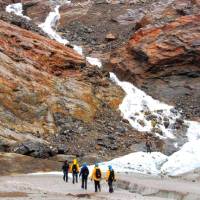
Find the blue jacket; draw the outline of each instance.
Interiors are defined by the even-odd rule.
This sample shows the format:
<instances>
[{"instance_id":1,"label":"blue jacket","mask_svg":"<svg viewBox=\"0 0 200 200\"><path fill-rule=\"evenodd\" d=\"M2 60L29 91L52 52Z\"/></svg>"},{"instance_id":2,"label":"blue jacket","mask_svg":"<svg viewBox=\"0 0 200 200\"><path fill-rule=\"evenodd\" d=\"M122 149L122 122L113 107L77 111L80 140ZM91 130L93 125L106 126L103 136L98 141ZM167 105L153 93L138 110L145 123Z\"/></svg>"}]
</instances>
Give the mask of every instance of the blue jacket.
<instances>
[{"instance_id":1,"label":"blue jacket","mask_svg":"<svg viewBox=\"0 0 200 200\"><path fill-rule=\"evenodd\" d=\"M82 178L87 178L89 174L89 170L87 166L83 166L81 169L79 176L79 177L82 176Z\"/></svg>"}]
</instances>

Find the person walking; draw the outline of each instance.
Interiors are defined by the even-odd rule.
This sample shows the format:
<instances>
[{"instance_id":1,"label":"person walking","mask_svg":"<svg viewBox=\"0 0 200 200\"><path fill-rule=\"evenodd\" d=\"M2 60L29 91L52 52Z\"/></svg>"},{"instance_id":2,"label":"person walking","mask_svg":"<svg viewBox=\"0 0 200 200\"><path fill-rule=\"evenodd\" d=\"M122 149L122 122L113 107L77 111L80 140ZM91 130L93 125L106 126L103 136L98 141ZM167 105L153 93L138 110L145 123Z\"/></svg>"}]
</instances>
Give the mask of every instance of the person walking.
<instances>
[{"instance_id":1,"label":"person walking","mask_svg":"<svg viewBox=\"0 0 200 200\"><path fill-rule=\"evenodd\" d=\"M108 183L109 188L109 192L112 193L114 192L113 185L113 181L116 181L115 177L115 173L111 165L109 165L108 168L106 175L106 180Z\"/></svg>"},{"instance_id":2,"label":"person walking","mask_svg":"<svg viewBox=\"0 0 200 200\"><path fill-rule=\"evenodd\" d=\"M68 176L69 168L69 164L67 160L66 160L63 165L62 167L63 173L63 180L66 182L68 182Z\"/></svg>"},{"instance_id":3,"label":"person walking","mask_svg":"<svg viewBox=\"0 0 200 200\"><path fill-rule=\"evenodd\" d=\"M82 183L81 188L87 190L87 183L89 172L89 170L86 163L85 162L81 168L79 175L79 177L82 177Z\"/></svg>"},{"instance_id":4,"label":"person walking","mask_svg":"<svg viewBox=\"0 0 200 200\"><path fill-rule=\"evenodd\" d=\"M152 151L151 150L152 144L149 138L147 138L146 143L146 147L147 153L151 153Z\"/></svg>"},{"instance_id":5,"label":"person walking","mask_svg":"<svg viewBox=\"0 0 200 200\"><path fill-rule=\"evenodd\" d=\"M96 163L94 168L92 172L91 179L92 180L94 180L95 192L98 192L99 191L100 193L101 189L100 182L102 175L101 169L99 167L98 163Z\"/></svg>"},{"instance_id":6,"label":"person walking","mask_svg":"<svg viewBox=\"0 0 200 200\"><path fill-rule=\"evenodd\" d=\"M75 160L74 158L73 163L71 166L72 178L72 183L75 184L75 182L78 183L78 177L79 169L79 165L76 159Z\"/></svg>"}]
</instances>

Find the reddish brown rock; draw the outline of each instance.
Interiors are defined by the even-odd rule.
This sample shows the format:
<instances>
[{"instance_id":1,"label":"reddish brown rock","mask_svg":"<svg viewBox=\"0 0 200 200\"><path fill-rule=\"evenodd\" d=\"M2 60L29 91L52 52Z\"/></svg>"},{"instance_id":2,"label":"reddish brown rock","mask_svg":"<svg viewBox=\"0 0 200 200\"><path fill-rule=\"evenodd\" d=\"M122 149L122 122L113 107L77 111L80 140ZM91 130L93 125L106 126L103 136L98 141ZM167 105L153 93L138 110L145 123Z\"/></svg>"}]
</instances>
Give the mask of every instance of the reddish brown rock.
<instances>
[{"instance_id":1,"label":"reddish brown rock","mask_svg":"<svg viewBox=\"0 0 200 200\"><path fill-rule=\"evenodd\" d=\"M200 32L199 28L200 24L200 15L195 16L185 16L177 18L175 21L159 27L144 28L137 31L131 38L128 44L124 47L112 54L110 61L108 65L109 69L117 73L120 78L131 81L138 86L143 88L152 95L170 103L181 104L180 98L187 96L192 96L193 99L188 100L194 107L194 111L193 116L199 117L200 115L197 104L200 92L200 67L199 63L200 59L200 49L199 44Z\"/></svg>"},{"instance_id":2,"label":"reddish brown rock","mask_svg":"<svg viewBox=\"0 0 200 200\"><path fill-rule=\"evenodd\" d=\"M200 51L198 44L200 33L198 29L200 16L189 16L184 17L179 17L176 21L159 28L155 28L140 30L136 33L132 37L129 42L128 48L131 50L138 60L143 60L147 62L149 66L156 65L175 64L188 62L189 63L194 62L199 60ZM158 71L162 71L164 73L165 68L161 69L158 69ZM187 49L194 52L194 54L187 51ZM165 69L168 70L168 68Z\"/></svg>"},{"instance_id":3,"label":"reddish brown rock","mask_svg":"<svg viewBox=\"0 0 200 200\"><path fill-rule=\"evenodd\" d=\"M123 122L118 108L124 96L124 92L104 75L102 71L97 68L90 66L86 66L84 58L73 51L73 49L66 47L52 40L4 22L0 20L0 151L13 152L44 158L58 154L71 154L83 157L89 153L94 153L98 155L98 159L102 159L106 160L119 155L123 155L137 149L139 144L143 149L143 142L145 139L145 133L138 134L138 132L132 129L129 124ZM156 143L160 140L154 137L151 141ZM99 147L98 151L95 150L98 143ZM123 135L121 132L123 128Z\"/></svg>"},{"instance_id":4,"label":"reddish brown rock","mask_svg":"<svg viewBox=\"0 0 200 200\"><path fill-rule=\"evenodd\" d=\"M38 0L25 0L27 1L23 1L23 5L24 15L25 15L31 18L35 23L39 24L45 21L45 20L49 13L52 9L53 7L49 1L45 0L42 1Z\"/></svg>"},{"instance_id":5,"label":"reddish brown rock","mask_svg":"<svg viewBox=\"0 0 200 200\"><path fill-rule=\"evenodd\" d=\"M0 39L0 44L3 52L8 56L14 60L19 60L23 59L24 63L31 65L38 69L43 70L47 72L56 73L57 70L71 69L84 66L85 62L83 58L79 55L74 52L71 48L65 48L63 45L35 34L10 25L2 21L0 21L1 26L0 31L5 36ZM18 52L15 51L16 47L18 47ZM9 38L10 39L5 41L5 38Z\"/></svg>"}]
</instances>

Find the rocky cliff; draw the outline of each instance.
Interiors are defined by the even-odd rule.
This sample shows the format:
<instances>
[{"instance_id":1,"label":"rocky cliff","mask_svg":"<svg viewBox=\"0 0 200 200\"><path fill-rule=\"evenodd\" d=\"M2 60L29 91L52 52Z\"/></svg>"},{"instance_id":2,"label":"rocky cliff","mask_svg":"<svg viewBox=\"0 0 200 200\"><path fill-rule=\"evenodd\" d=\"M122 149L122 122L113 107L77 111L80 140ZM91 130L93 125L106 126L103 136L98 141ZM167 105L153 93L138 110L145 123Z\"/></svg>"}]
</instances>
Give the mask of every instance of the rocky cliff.
<instances>
[{"instance_id":1,"label":"rocky cliff","mask_svg":"<svg viewBox=\"0 0 200 200\"><path fill-rule=\"evenodd\" d=\"M198 63L199 59L199 17L198 13L200 5L199 1L177 0L129 1L111 1L97 0L88 2L76 0L71 4L62 4L59 10L61 18L54 29L74 44L82 45L86 54L97 56L107 63L106 67L102 70L88 64L83 57L73 51L70 46L66 47L48 38L46 34L38 27L45 19L49 12L55 8L55 2L51 1L23 0L23 12L33 20L31 20L2 11L0 15L0 61L0 150L6 152L12 152L39 158L50 158L56 160L72 159L71 154L78 156L80 160L95 161L108 159L131 152L143 150L146 133L140 133L132 128L127 121L123 120L118 109L125 95L121 89L109 80L108 71L113 71L123 80L130 81L154 97L170 104L174 104L178 109L182 109L185 117L191 119L199 119L199 109L200 95L199 88L200 68ZM172 142L163 141L149 134L152 140L154 150L159 150L165 153L172 153L175 149ZM20 2L18 1L0 1L0 7L3 11L8 4Z\"/></svg>"},{"instance_id":2,"label":"rocky cliff","mask_svg":"<svg viewBox=\"0 0 200 200\"><path fill-rule=\"evenodd\" d=\"M137 30L131 37L128 43L111 54L110 60L107 66L109 70L113 71L119 75L121 79L130 81L147 92L150 95L165 102L175 105L178 109L183 111L184 116L189 119L199 119L200 115L199 105L200 99L200 90L199 41L200 33L199 26L200 18L198 14L199 10L199 1L188 1L190 0L181 1L177 0L169 2L166 6L157 7L157 9L143 16L135 22L135 30Z\"/></svg>"},{"instance_id":3,"label":"rocky cliff","mask_svg":"<svg viewBox=\"0 0 200 200\"><path fill-rule=\"evenodd\" d=\"M46 158L54 156L57 154L73 154L87 160L91 158L100 159L108 159L113 156L120 155L138 148L143 149L145 134L138 134L138 132L133 130L127 122L121 119L118 107L124 96L123 91L109 80L105 74L96 68L85 63L85 59L76 53L70 48L37 34L15 26L0 20L0 110L0 136L1 142L0 147L1 151L12 152L42 158ZM152 141L155 141L155 148L162 149L162 142L152 136Z\"/></svg>"}]
</instances>

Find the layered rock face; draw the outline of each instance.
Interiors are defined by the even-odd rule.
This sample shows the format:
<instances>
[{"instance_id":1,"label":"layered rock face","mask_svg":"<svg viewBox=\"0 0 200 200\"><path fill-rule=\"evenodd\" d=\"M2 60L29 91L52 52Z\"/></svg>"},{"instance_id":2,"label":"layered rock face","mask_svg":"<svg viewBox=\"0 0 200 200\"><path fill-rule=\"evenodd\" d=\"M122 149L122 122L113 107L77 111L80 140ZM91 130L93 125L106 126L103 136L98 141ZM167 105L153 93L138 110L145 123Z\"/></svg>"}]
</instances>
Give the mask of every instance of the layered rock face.
<instances>
[{"instance_id":1,"label":"layered rock face","mask_svg":"<svg viewBox=\"0 0 200 200\"><path fill-rule=\"evenodd\" d=\"M192 14L196 14L199 9L199 1L173 1L173 4L168 5L158 16L155 15L151 17L147 16L139 22L135 24L138 30L133 34L128 43L128 44L111 54L110 60L108 64L108 69L113 71L118 74L121 79L130 81L146 91L149 94L165 102L173 104L179 109L183 109L183 114L188 118L196 119L198 120L200 116L199 104L200 100L200 68L199 61L200 57L199 44L200 32L199 28L200 22L200 15L190 15ZM172 18L166 20L168 15Z\"/></svg>"},{"instance_id":2,"label":"layered rock face","mask_svg":"<svg viewBox=\"0 0 200 200\"><path fill-rule=\"evenodd\" d=\"M128 152L144 148L144 142L145 134L139 134L130 127L126 122L121 119L118 107L124 96L123 91L115 85L99 70L92 66L86 65L84 58L73 51L73 50L45 37L7 23L0 20L0 110L0 136L1 142L0 147L1 151L7 151L42 158L47 158L59 154L71 154L83 157L87 154L86 161L89 157L91 153L93 157L98 155L98 159L108 159L111 157L124 154ZM163 149L163 144L157 138L151 137L156 149Z\"/></svg>"}]
</instances>

